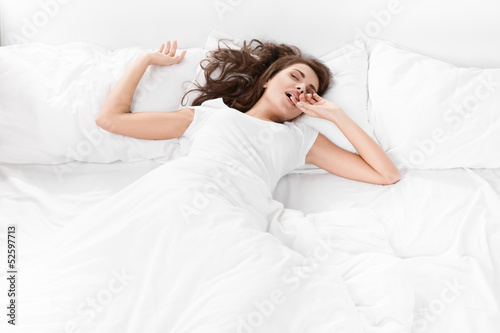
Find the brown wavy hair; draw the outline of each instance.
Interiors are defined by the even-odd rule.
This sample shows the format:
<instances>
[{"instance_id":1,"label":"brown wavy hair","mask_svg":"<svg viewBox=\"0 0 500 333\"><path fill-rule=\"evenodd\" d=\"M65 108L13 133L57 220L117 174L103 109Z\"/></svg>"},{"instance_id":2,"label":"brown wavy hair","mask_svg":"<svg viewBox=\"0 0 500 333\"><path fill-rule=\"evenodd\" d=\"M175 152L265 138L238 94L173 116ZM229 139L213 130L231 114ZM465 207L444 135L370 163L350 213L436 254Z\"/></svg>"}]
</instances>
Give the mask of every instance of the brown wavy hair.
<instances>
[{"instance_id":1,"label":"brown wavy hair","mask_svg":"<svg viewBox=\"0 0 500 333\"><path fill-rule=\"evenodd\" d=\"M280 71L296 63L306 64L315 72L319 80L318 94L322 95L327 89L330 83L332 75L328 67L315 58L304 55L296 46L262 41L253 38L249 43L245 41L240 49L230 48L223 39L219 41L218 48L208 53L207 58L203 59L200 65L204 72L204 77L206 82L203 86L196 82L196 88L189 90L184 96L182 100L191 92L200 92L191 104L197 106L210 99L223 98L224 103L229 107L245 112L252 108L264 93L264 84Z\"/></svg>"}]
</instances>

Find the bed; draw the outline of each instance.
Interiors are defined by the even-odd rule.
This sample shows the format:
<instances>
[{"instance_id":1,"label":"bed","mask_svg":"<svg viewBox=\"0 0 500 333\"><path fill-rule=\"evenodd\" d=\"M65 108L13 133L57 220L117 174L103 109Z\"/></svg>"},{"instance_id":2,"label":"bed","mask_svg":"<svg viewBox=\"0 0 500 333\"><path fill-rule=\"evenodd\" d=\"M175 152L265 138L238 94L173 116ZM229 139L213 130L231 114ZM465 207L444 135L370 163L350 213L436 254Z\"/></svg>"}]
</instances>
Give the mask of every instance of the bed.
<instances>
[{"instance_id":1,"label":"bed","mask_svg":"<svg viewBox=\"0 0 500 333\"><path fill-rule=\"evenodd\" d=\"M495 14L500 6L494 1L369 1L308 3L306 12L299 1L190 1L161 4L154 1L31 1L1 1L0 6L0 212L0 237L6 261L9 250L15 249L15 263L0 272L3 308L1 327L14 332L425 332L500 332L500 46L496 40L500 30ZM180 48L189 50L182 64L169 68L150 68L139 86L131 111L170 111L179 108L181 98L194 79L201 80L199 62L221 37L233 39L236 48L243 39L259 38L291 43L324 61L334 73L334 84L325 97L334 99L370 135L378 141L401 171L401 180L394 185L380 186L344 179L309 165L294 170L277 183L270 201L269 221L258 226L212 220L200 228L156 223L169 201L162 196L162 168L187 154L191 143L185 138L152 141L127 138L100 130L93 121L109 89L140 50L155 48L168 39L178 39ZM316 119L302 117L298 120L316 128L341 147L354 150L337 129Z\"/></svg>"}]
</instances>

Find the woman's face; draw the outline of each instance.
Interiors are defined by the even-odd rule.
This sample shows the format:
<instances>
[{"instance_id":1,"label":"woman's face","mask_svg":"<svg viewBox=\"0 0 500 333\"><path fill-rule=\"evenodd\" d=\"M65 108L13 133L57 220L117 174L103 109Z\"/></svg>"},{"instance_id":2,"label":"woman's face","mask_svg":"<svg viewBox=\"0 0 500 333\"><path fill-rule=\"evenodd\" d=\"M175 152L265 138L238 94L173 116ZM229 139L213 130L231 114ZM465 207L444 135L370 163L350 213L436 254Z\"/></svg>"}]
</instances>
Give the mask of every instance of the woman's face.
<instances>
[{"instance_id":1,"label":"woman's face","mask_svg":"<svg viewBox=\"0 0 500 333\"><path fill-rule=\"evenodd\" d=\"M263 96L272 104L273 108L283 119L290 120L298 116L302 113L295 105L298 101L300 94L315 93L319 86L319 79L313 70L307 64L298 63L290 66L280 71L264 85L265 90Z\"/></svg>"}]
</instances>

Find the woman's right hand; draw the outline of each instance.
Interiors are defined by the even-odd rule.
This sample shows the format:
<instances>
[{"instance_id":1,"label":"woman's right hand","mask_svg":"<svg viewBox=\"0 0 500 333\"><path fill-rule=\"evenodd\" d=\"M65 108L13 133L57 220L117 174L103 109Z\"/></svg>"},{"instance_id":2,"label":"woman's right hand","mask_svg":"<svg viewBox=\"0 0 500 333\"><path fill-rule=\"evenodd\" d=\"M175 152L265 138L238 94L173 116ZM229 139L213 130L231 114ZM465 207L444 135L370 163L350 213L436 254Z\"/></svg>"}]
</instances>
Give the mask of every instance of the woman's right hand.
<instances>
[{"instance_id":1,"label":"woman's right hand","mask_svg":"<svg viewBox=\"0 0 500 333\"><path fill-rule=\"evenodd\" d=\"M150 65L158 65L167 66L179 63L184 57L186 53L186 50L183 50L180 54L176 55L177 47L177 42L175 39L173 42L167 41L167 43L161 44L160 48L156 51L150 50L151 51L146 51L142 54L147 60Z\"/></svg>"}]
</instances>

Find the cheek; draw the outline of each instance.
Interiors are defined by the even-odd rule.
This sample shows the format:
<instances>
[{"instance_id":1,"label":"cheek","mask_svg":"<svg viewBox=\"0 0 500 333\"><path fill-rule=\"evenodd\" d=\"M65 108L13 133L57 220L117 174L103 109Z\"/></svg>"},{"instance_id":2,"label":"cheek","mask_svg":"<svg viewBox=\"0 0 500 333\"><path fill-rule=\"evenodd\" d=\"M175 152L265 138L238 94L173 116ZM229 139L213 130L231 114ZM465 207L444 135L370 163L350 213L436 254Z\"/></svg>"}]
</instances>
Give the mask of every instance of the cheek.
<instances>
[{"instance_id":1,"label":"cheek","mask_svg":"<svg viewBox=\"0 0 500 333\"><path fill-rule=\"evenodd\" d=\"M287 82L286 78L280 77L282 76L276 75L269 83L270 88L271 86L275 89L279 89L284 87L287 83Z\"/></svg>"}]
</instances>

